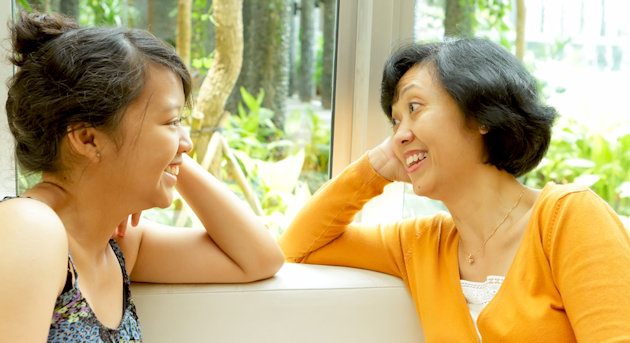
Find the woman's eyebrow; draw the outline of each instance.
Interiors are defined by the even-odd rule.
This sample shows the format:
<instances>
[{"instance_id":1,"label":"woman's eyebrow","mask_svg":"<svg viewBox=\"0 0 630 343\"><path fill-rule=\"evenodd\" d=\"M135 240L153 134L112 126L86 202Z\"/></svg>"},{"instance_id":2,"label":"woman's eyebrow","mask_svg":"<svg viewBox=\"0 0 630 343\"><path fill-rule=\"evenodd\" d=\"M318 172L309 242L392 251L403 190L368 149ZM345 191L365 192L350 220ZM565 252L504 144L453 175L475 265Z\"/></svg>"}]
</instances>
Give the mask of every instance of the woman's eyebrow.
<instances>
[{"instance_id":1,"label":"woman's eyebrow","mask_svg":"<svg viewBox=\"0 0 630 343\"><path fill-rule=\"evenodd\" d=\"M406 92L413 88L422 89L419 85L414 82L415 83L411 83L403 87L400 91L398 95L399 98L403 96Z\"/></svg>"}]
</instances>

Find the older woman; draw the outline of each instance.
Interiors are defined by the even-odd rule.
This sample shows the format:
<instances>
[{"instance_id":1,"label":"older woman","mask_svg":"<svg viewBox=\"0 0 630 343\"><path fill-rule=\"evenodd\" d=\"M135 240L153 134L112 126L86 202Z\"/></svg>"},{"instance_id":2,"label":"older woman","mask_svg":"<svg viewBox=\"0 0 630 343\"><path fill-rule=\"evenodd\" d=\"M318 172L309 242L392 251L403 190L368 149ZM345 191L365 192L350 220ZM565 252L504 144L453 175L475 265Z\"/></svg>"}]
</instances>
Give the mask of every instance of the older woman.
<instances>
[{"instance_id":1,"label":"older woman","mask_svg":"<svg viewBox=\"0 0 630 343\"><path fill-rule=\"evenodd\" d=\"M548 184L542 189L532 189L521 184L517 177L536 167L548 147L555 110L540 103L535 81L519 62L503 48L482 39L462 39L442 43L405 46L390 57L383 74L381 104L393 128L392 136L366 154L320 190L299 214L280 241L288 261L349 266L380 271L401 277L410 290L426 337L429 342L471 342L480 339L493 342L513 342L630 341L630 239L618 217L604 201L585 186ZM385 185L393 181L410 182L416 195L443 201L449 212L376 226L363 226L352 221L365 202L382 192Z\"/></svg>"},{"instance_id":2,"label":"older woman","mask_svg":"<svg viewBox=\"0 0 630 343\"><path fill-rule=\"evenodd\" d=\"M129 290L129 281L179 283L246 282L272 276L284 262L281 251L260 222L229 190L187 156L192 143L180 123L181 114L190 97L190 75L175 52L146 31L114 28L81 28L68 19L44 14L23 14L12 28L14 52L12 61L19 69L11 80L6 107L10 129L15 138L17 159L25 170L42 172L42 181L20 196L0 202L0 273L3 279L0 295L0 333L2 341L21 342L41 341L62 342L124 342L141 340L140 328ZM172 201L175 187L204 224L204 229L174 228L143 220L122 239L110 240L116 227L131 214L153 207L168 207Z\"/></svg>"}]
</instances>

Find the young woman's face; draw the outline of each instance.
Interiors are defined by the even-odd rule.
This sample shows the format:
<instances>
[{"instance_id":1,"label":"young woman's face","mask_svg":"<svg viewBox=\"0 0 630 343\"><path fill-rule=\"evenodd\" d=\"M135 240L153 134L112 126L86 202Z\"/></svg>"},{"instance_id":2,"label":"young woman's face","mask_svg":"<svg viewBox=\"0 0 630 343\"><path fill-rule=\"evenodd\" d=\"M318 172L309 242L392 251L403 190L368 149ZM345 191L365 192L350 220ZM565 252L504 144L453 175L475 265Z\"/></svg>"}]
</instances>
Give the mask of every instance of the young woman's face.
<instances>
[{"instance_id":1,"label":"young woman's face","mask_svg":"<svg viewBox=\"0 0 630 343\"><path fill-rule=\"evenodd\" d=\"M177 181L177 176L182 159L182 155L192 149L192 143L186 131L179 125L185 101L181 79L173 72L162 66L151 64L147 68L144 87L141 94L126 109L121 122L121 135L123 144L119 147L115 159L112 163L115 170L112 177L117 176L124 192L139 201L138 207L144 208L159 207L168 207L173 199L172 191Z\"/></svg>"},{"instance_id":2,"label":"young woman's face","mask_svg":"<svg viewBox=\"0 0 630 343\"><path fill-rule=\"evenodd\" d=\"M478 128L472 125L467 126L463 114L454 100L440 84L434 76L434 67L430 65L418 65L407 71L398 83L398 98L392 106L392 117L394 146L395 154L404 166L411 180L416 194L442 200L459 187L482 162L484 151L481 134Z\"/></svg>"}]
</instances>

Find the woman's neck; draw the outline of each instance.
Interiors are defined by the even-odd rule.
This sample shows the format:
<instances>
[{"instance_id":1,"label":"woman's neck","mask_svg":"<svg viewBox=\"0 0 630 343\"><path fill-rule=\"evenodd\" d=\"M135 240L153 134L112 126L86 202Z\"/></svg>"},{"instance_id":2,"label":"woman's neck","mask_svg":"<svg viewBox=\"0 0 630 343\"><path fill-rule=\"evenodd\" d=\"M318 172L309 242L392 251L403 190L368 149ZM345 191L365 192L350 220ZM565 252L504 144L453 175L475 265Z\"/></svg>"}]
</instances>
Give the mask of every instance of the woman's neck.
<instances>
[{"instance_id":1,"label":"woman's neck","mask_svg":"<svg viewBox=\"0 0 630 343\"><path fill-rule=\"evenodd\" d=\"M509 226L529 210L533 204L532 197L535 197L535 192L522 185L510 174L502 171L472 175L464 182L455 187L452 195L443 199L445 206L449 209L459 233L461 241L467 246L474 247L480 246L495 230L498 225L505 227Z\"/></svg>"},{"instance_id":2,"label":"woman's neck","mask_svg":"<svg viewBox=\"0 0 630 343\"><path fill-rule=\"evenodd\" d=\"M45 203L55 211L62 221L68 235L69 244L71 251L80 249L89 254L95 254L94 257L100 256L104 250L116 227L129 214L120 208L120 204L108 198L106 192L99 192L94 186L84 182L75 183L69 182L62 178L51 175L43 174L42 182L25 192L23 195L36 199Z\"/></svg>"}]
</instances>

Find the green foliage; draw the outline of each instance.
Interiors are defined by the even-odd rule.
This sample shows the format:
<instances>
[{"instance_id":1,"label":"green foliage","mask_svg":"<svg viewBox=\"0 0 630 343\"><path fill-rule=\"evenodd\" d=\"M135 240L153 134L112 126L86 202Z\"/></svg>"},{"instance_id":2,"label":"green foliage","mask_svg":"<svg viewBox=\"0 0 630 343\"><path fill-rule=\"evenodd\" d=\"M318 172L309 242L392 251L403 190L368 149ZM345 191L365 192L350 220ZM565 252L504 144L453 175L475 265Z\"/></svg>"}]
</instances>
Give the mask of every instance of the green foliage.
<instances>
[{"instance_id":1,"label":"green foliage","mask_svg":"<svg viewBox=\"0 0 630 343\"><path fill-rule=\"evenodd\" d=\"M297 110L288 115L282 131L272 122L273 112L263 107L264 92L261 90L256 97L243 88L240 88L243 103L239 104L238 113L229 117L224 135L260 201L269 226L280 232L288 223L290 212L296 211L307 198L309 194L328 179L328 170L330 135L330 129L313 110ZM232 188L236 193L241 192L233 183Z\"/></svg>"},{"instance_id":2,"label":"green foliage","mask_svg":"<svg viewBox=\"0 0 630 343\"><path fill-rule=\"evenodd\" d=\"M475 28L486 35L490 36L491 39L499 43L507 49L511 50L513 46L511 34L513 34L510 20L510 16L512 8L512 1L508 0L467 0L472 2L476 6L475 17Z\"/></svg>"},{"instance_id":3,"label":"green foliage","mask_svg":"<svg viewBox=\"0 0 630 343\"><path fill-rule=\"evenodd\" d=\"M17 4L23 9L28 12L32 12L33 9L27 0L17 0Z\"/></svg>"},{"instance_id":4,"label":"green foliage","mask_svg":"<svg viewBox=\"0 0 630 343\"><path fill-rule=\"evenodd\" d=\"M38 172L34 173L30 173L25 171L18 167L18 175L17 194L21 194L25 191L32 187L41 182L41 173Z\"/></svg>"},{"instance_id":5,"label":"green foliage","mask_svg":"<svg viewBox=\"0 0 630 343\"><path fill-rule=\"evenodd\" d=\"M546 156L538 167L533 171L524 176L523 183L535 187L541 187L548 182L563 183L575 182L589 187L610 204L617 213L626 216L630 215L630 128L622 126L620 131L607 134L594 133L586 127L571 120L561 119L556 126L550 147Z\"/></svg>"},{"instance_id":6,"label":"green foliage","mask_svg":"<svg viewBox=\"0 0 630 343\"><path fill-rule=\"evenodd\" d=\"M200 72L201 76L205 76L212 65L214 57L211 49L212 47L207 44L216 24L213 17L212 7L208 0L194 0L191 15L192 20L191 45L191 65Z\"/></svg>"},{"instance_id":7,"label":"green foliage","mask_svg":"<svg viewBox=\"0 0 630 343\"><path fill-rule=\"evenodd\" d=\"M261 106L264 98L264 92L262 89L256 97L243 88L240 88L241 98L244 104L238 104L238 114L230 116L227 125L225 132L225 136L229 144L232 148L243 152L253 158L264 160L278 160L286 155L287 148L293 144L284 138L284 132L275 126L272 120L274 113L270 110Z\"/></svg>"},{"instance_id":8,"label":"green foliage","mask_svg":"<svg viewBox=\"0 0 630 343\"><path fill-rule=\"evenodd\" d=\"M214 54L210 54L209 56L205 56L197 58L193 58L191 62L192 67L196 69L201 71L205 75L210 68L211 68L214 61Z\"/></svg>"},{"instance_id":9,"label":"green foliage","mask_svg":"<svg viewBox=\"0 0 630 343\"><path fill-rule=\"evenodd\" d=\"M309 108L303 111L296 110L288 115L285 125L285 133L295 141L297 146L305 150L305 158L302 176L309 186L309 190L313 192L319 188L322 184L328 180L328 167L330 156L330 126L325 123L316 112Z\"/></svg>"},{"instance_id":10,"label":"green foliage","mask_svg":"<svg viewBox=\"0 0 630 343\"><path fill-rule=\"evenodd\" d=\"M134 20L139 16L139 12L134 7L126 5L125 1L121 0L80 0L79 5L81 9L79 21L81 25L94 26L128 26L130 21Z\"/></svg>"}]
</instances>

